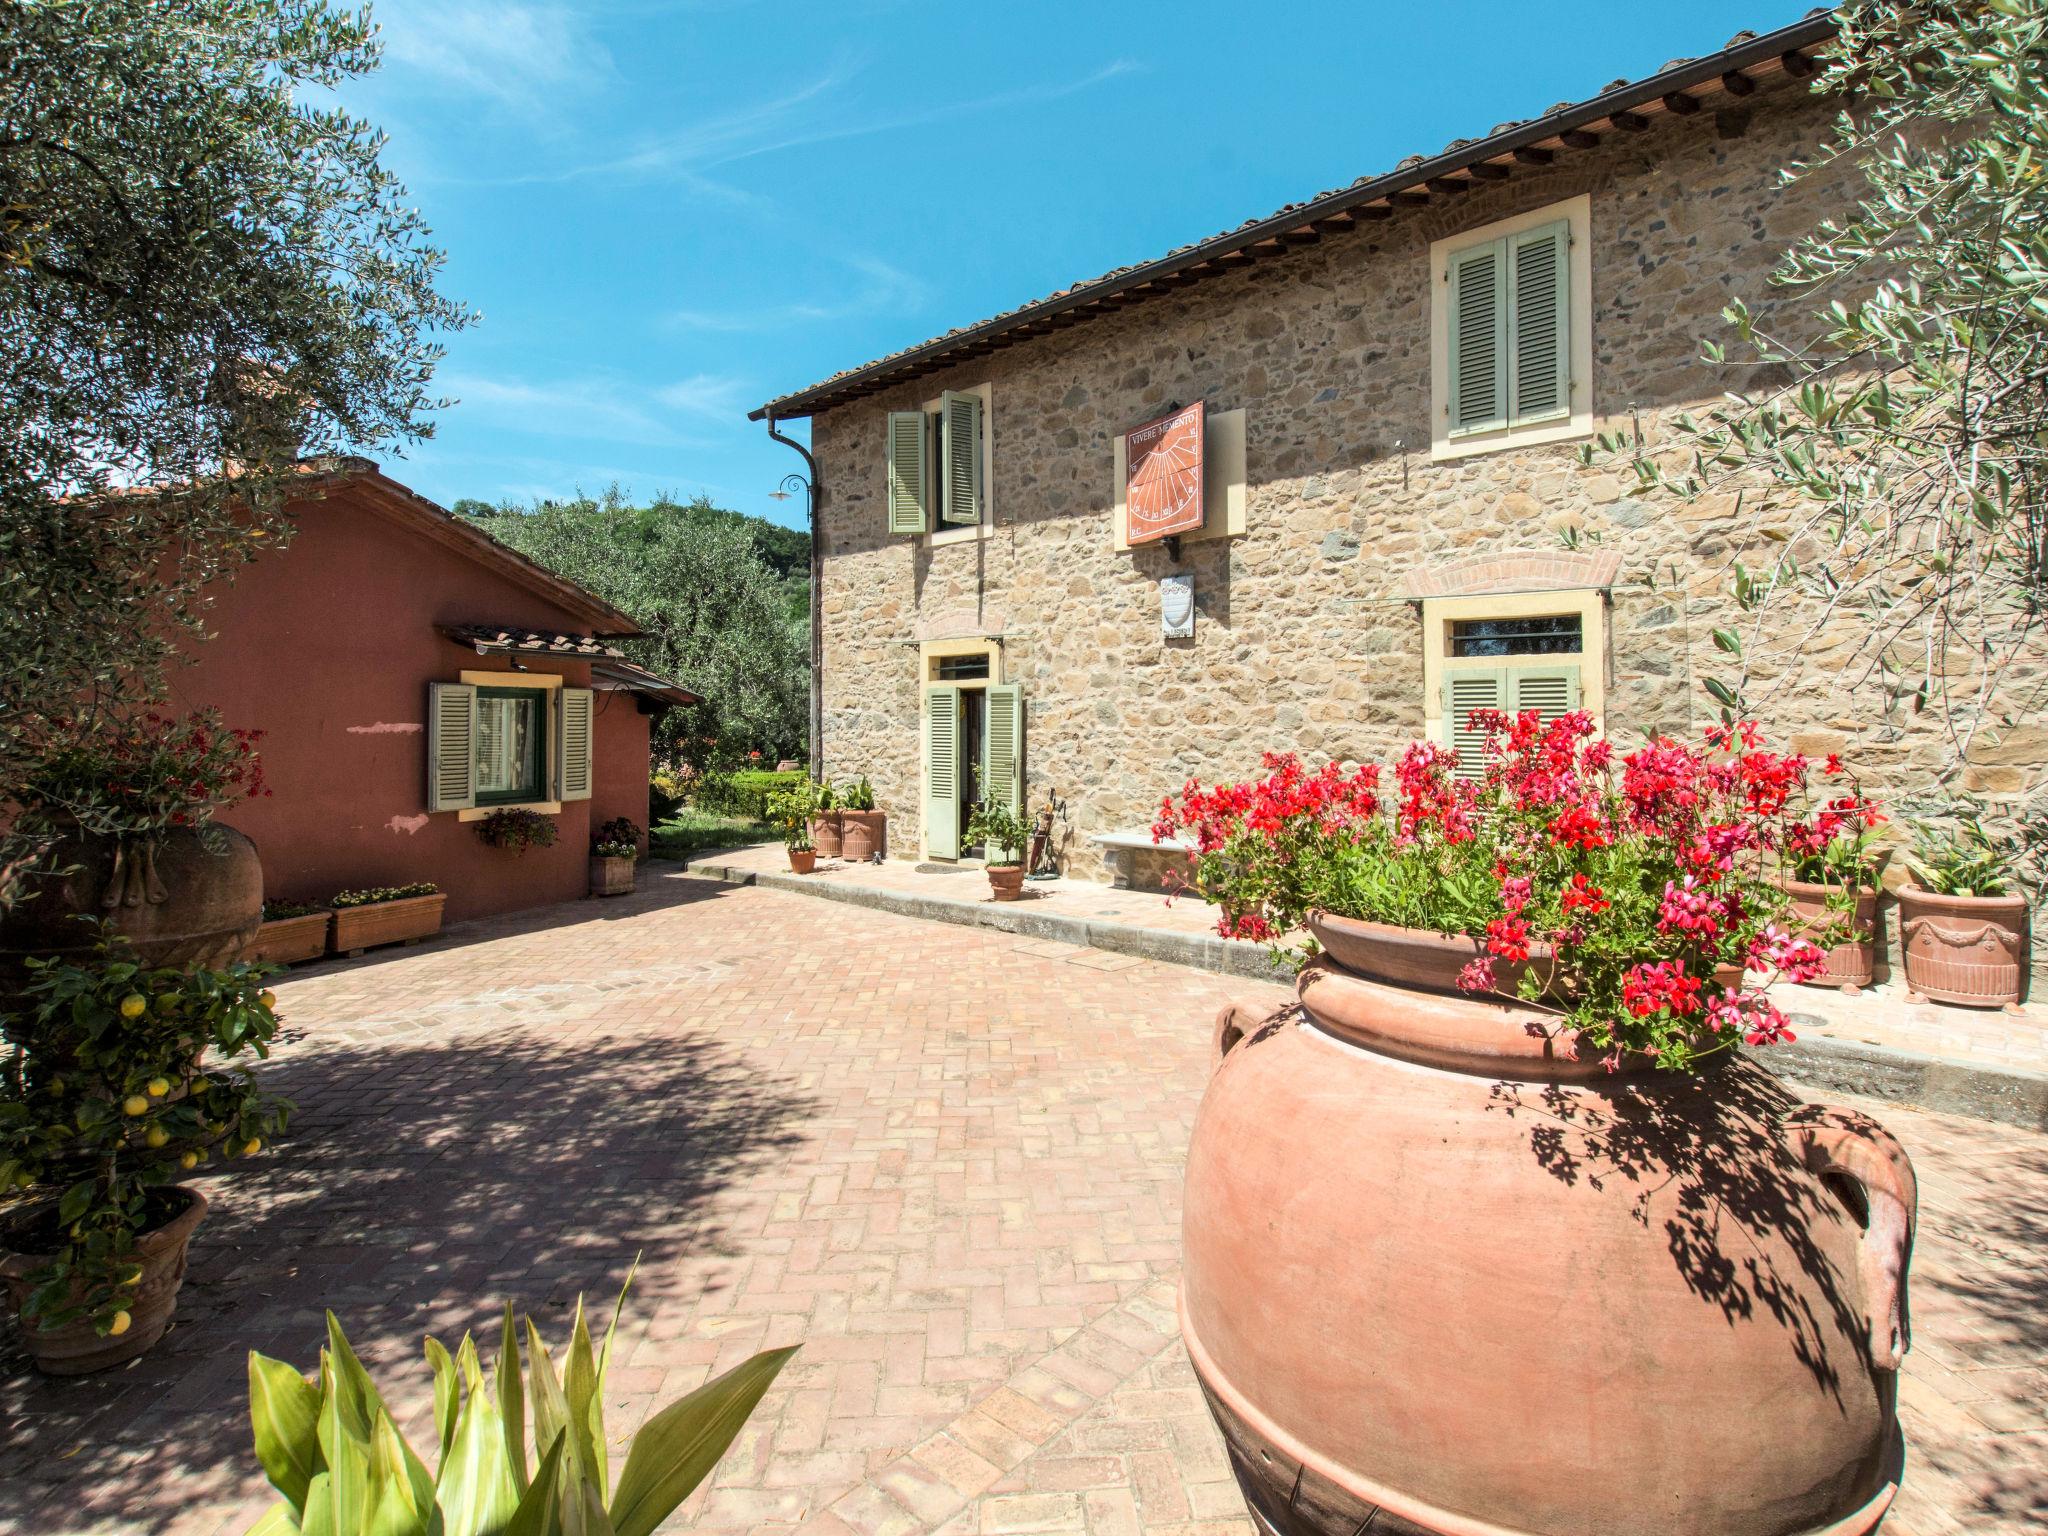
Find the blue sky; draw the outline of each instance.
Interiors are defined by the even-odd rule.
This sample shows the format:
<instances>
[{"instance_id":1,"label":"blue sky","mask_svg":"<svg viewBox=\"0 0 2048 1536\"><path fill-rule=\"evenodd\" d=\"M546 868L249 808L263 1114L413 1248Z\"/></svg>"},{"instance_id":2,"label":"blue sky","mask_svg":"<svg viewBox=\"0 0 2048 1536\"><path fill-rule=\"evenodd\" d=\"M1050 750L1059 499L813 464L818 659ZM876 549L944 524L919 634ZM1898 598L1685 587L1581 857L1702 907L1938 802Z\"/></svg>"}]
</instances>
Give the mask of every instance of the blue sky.
<instances>
[{"instance_id":1,"label":"blue sky","mask_svg":"<svg viewBox=\"0 0 2048 1536\"><path fill-rule=\"evenodd\" d=\"M1808 6L1783 3L1381 3L931 4L916 0L376 0L386 64L344 98L390 133L386 155L450 254L444 287L484 314L477 327L449 339L436 437L386 466L435 500L556 497L618 481L641 498L663 489L795 523L801 506L767 497L798 460L744 414L773 395L1371 172L1723 43L1733 31L1786 25Z\"/></svg>"}]
</instances>

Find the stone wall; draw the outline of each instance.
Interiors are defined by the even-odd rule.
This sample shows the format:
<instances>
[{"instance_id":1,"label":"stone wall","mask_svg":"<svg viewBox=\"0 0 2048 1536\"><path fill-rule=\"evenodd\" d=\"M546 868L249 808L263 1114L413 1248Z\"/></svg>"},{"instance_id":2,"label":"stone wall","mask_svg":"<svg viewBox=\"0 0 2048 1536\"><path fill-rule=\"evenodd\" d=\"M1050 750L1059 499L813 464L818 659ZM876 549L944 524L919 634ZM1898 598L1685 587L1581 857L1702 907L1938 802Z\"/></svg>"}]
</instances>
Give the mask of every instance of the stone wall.
<instances>
[{"instance_id":1,"label":"stone wall","mask_svg":"<svg viewBox=\"0 0 2048 1536\"><path fill-rule=\"evenodd\" d=\"M1585 192L1591 195L1595 418L1607 430L1637 422L1655 443L1663 416L1730 387L1699 355L1731 295L1767 302L1766 275L1785 246L1847 197L1842 180L1783 183L1779 173L1823 138L1829 108L1785 89L1738 111L1668 120L1485 190L1384 221L822 414L812 425L824 486L824 758L834 775L867 773L893 822L892 851L914 857L921 817L918 640L970 629L1002 635L1004 676L1027 692L1027 792L1035 804L1052 788L1072 807L1069 873L1104 876L1088 833L1151 822L1162 795L1188 780L1244 777L1267 748L1294 748L1312 760L1386 758L1423 731L1420 612L1407 593L1410 573L1489 551L1558 551L1568 529L1620 560L1609 611L1608 730L1618 744L1697 727L1710 716L1698 675L1711 666L1736 508L1725 496L1688 505L1631 495L1618 473L1581 467L1570 443L1431 463L1428 242ZM1247 411L1248 528L1244 537L1189 544L1177 568L1159 546L1113 549L1112 437L1174 400ZM883 506L885 413L990 382L995 526L985 540L939 544L887 535ZM1953 760L1942 734L1829 663L1824 634L1818 660L1777 698L1771 725L1809 751L1843 750L1879 792L1924 788ZM2006 794L2039 770L2038 727L1988 742L1972 784ZM1194 573L1198 614L1193 640L1161 639L1156 578L1176 568Z\"/></svg>"}]
</instances>

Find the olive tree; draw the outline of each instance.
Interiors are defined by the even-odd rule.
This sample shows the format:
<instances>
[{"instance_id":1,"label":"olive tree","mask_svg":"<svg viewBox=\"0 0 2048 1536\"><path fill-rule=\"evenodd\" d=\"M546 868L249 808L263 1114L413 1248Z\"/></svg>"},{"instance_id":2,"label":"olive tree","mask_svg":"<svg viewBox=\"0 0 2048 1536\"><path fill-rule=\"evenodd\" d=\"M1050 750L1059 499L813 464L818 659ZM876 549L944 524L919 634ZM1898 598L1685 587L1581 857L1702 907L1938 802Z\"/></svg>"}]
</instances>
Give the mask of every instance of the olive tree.
<instances>
[{"instance_id":1,"label":"olive tree","mask_svg":"<svg viewBox=\"0 0 2048 1536\"><path fill-rule=\"evenodd\" d=\"M2040 713L2048 683L2042 624L2048 591L2048 99L2048 0L1856 1L1839 10L1839 35L1815 88L1844 102L1827 143L1793 178L1851 166L1862 184L1852 212L1818 224L1786 252L1771 279L1794 303L1775 302L1769 323L1746 301L1726 309L1732 335L1705 348L1738 384L1714 409L1676 418L1677 445L1604 435L1588 457L1630 459L1644 487L1684 498L1733 495L1739 513L1725 582L1730 621L1712 633L1726 665L1704 684L1725 714L1747 713L1810 681L1800 661L1820 632L1852 634L1851 678L1887 716L1929 713L1950 736L1952 775L1960 772L1978 743ZM2040 819L2032 800L2017 807L2020 827Z\"/></svg>"},{"instance_id":2,"label":"olive tree","mask_svg":"<svg viewBox=\"0 0 2048 1536\"><path fill-rule=\"evenodd\" d=\"M281 494L298 458L425 437L437 333L471 318L434 287L443 260L401 187L379 163L382 135L335 104L333 88L375 66L379 47L369 15L314 0L0 0L0 785L19 786L48 753L89 741L108 716L157 698L181 640L204 630L206 584L288 535ZM19 821L0 868L24 853Z\"/></svg>"}]
</instances>

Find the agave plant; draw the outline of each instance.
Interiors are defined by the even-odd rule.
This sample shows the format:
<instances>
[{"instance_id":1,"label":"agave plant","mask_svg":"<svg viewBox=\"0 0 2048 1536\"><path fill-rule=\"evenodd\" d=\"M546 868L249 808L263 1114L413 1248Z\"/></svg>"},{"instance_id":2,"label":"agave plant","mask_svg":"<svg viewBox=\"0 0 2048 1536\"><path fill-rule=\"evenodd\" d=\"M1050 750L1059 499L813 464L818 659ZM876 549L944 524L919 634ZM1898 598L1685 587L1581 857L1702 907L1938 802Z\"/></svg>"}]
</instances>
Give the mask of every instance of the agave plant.
<instances>
[{"instance_id":1,"label":"agave plant","mask_svg":"<svg viewBox=\"0 0 2048 1536\"><path fill-rule=\"evenodd\" d=\"M251 1351L249 1373L255 1448L269 1480L283 1497L248 1533L256 1536L649 1536L713 1468L796 1347L763 1352L652 1415L632 1440L615 1487L610 1482L602 1401L605 1376L626 1292L622 1289L601 1349L594 1349L579 1296L568 1351L559 1374L531 1317L524 1320L525 1354L507 1303L493 1382L488 1382L473 1341L466 1333L454 1354L430 1337L424 1347L434 1375L439 1472L431 1473L402 1435L331 1311L318 1377L309 1380L288 1364ZM533 1457L529 1458L527 1424L530 1401Z\"/></svg>"}]
</instances>

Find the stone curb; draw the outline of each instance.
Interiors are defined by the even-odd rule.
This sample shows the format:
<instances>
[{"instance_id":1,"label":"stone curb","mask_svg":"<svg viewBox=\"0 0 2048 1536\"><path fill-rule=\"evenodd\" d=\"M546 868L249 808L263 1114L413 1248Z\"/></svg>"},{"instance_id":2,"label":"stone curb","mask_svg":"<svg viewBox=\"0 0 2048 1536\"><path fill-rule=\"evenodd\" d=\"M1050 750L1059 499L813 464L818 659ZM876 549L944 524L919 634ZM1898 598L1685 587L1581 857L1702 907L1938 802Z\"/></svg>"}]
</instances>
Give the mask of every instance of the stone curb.
<instances>
[{"instance_id":1,"label":"stone curb","mask_svg":"<svg viewBox=\"0 0 2048 1536\"><path fill-rule=\"evenodd\" d=\"M985 902L910 895L886 889L823 881L776 871L755 871L723 863L721 853L709 852L683 861L687 874L742 885L754 885L920 918L1056 941L1283 985L1293 982L1292 968L1275 964L1264 949L1214 936L1107 923ZM1826 1092L1853 1094L2033 1130L2048 1130L2048 1075L1930 1056L1905 1050L1844 1041L1806 1032L1816 1021L1791 1015L1798 1041L1748 1055L1775 1074Z\"/></svg>"}]
</instances>

